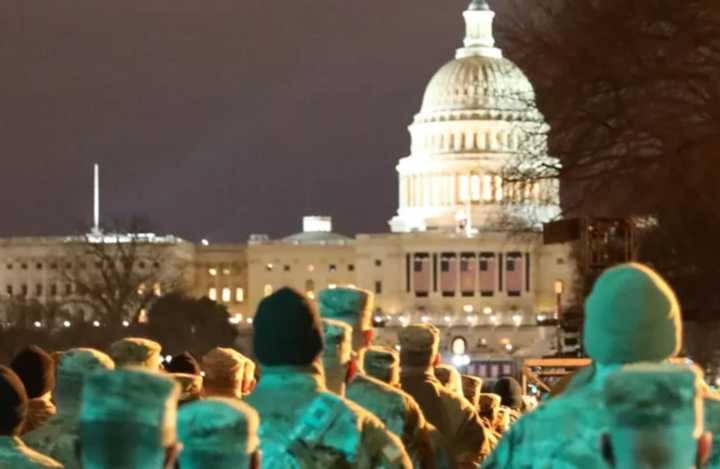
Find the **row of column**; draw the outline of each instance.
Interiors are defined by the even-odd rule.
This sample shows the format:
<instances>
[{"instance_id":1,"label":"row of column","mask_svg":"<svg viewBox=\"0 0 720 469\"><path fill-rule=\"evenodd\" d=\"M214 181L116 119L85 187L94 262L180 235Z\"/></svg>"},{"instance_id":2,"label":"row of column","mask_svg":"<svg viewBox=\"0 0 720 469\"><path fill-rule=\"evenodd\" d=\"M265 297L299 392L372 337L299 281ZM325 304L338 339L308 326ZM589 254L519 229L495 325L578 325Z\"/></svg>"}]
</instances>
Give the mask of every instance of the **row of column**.
<instances>
[{"instance_id":1,"label":"row of column","mask_svg":"<svg viewBox=\"0 0 720 469\"><path fill-rule=\"evenodd\" d=\"M469 202L498 202L503 200L504 195L502 178L498 175L484 174L466 174L431 173L427 174L406 175L400 176L399 190L400 194L399 204L401 208L426 207L447 207L463 205Z\"/></svg>"}]
</instances>

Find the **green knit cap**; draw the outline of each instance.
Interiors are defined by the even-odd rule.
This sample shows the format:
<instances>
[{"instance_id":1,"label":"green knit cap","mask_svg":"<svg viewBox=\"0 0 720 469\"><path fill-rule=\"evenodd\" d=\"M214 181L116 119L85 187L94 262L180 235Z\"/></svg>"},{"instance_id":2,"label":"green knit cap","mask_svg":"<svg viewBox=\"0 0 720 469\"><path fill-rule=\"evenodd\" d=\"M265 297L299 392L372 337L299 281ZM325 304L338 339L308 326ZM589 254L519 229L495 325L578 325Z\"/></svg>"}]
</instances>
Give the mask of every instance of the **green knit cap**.
<instances>
[{"instance_id":1,"label":"green knit cap","mask_svg":"<svg viewBox=\"0 0 720 469\"><path fill-rule=\"evenodd\" d=\"M607 270L597 280L585 304L584 346L589 356L597 362L604 364L621 364L645 361L661 361L677 355L681 347L682 329L680 307L672 289L655 271L641 264L632 263L620 265Z\"/></svg>"}]
</instances>

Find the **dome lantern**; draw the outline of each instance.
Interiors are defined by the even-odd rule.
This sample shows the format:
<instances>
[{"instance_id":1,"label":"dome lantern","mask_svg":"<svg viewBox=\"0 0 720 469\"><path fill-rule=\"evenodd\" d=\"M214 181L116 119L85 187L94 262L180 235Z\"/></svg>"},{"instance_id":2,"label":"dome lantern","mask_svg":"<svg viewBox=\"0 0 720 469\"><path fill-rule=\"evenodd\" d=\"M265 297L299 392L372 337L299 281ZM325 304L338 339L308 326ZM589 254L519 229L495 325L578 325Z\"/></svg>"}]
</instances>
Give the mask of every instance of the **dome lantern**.
<instances>
[{"instance_id":1,"label":"dome lantern","mask_svg":"<svg viewBox=\"0 0 720 469\"><path fill-rule=\"evenodd\" d=\"M495 15L485 0L473 0L466 10L463 14L465 19L466 27L466 35L464 41L464 47L457 50L456 54L456 58L463 58L477 55L496 58L502 58L502 54L501 50L495 47L495 42L493 34L493 22Z\"/></svg>"}]
</instances>

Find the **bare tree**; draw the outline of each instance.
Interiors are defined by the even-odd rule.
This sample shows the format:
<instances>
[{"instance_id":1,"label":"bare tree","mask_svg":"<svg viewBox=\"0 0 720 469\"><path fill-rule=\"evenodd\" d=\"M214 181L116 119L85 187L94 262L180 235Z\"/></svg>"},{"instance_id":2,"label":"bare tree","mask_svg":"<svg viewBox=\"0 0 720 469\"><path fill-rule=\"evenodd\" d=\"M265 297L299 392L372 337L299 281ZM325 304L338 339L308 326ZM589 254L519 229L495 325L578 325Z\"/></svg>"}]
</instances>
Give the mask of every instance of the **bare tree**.
<instances>
[{"instance_id":1,"label":"bare tree","mask_svg":"<svg viewBox=\"0 0 720 469\"><path fill-rule=\"evenodd\" d=\"M630 216L653 221L644 226L639 236L641 259L653 263L678 289L686 310L694 310L695 317L712 316L712 311L720 311L720 295L713 283L720 273L720 250L715 247L720 236L720 144L720 3L709 0L510 0L495 3L499 13L499 40L510 57L528 74L536 89L538 105L550 125L547 153L559 159L560 166L537 163L547 149L534 138L525 139L519 155L506 169L507 180L560 179L562 204L565 215L625 217Z\"/></svg>"},{"instance_id":2,"label":"bare tree","mask_svg":"<svg viewBox=\"0 0 720 469\"><path fill-rule=\"evenodd\" d=\"M159 237L148 233L138 221L126 225L118 224L120 228L107 233L83 235L68 241L65 256L66 263L60 273L65 282L73 288L73 295L65 300L67 304L88 308L91 317L117 325L124 321L137 320L154 299L165 293L181 291L184 287L185 271L189 259L185 257L181 240L173 237Z\"/></svg>"}]
</instances>

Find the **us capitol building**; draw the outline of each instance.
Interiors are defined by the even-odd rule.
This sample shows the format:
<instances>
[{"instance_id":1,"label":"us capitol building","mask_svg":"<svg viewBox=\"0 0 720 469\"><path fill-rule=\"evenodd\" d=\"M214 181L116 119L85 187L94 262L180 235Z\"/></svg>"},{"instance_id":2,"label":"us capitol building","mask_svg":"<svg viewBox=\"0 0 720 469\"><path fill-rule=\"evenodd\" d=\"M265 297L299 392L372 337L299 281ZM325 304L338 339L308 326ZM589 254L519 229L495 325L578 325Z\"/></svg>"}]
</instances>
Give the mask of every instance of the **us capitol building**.
<instances>
[{"instance_id":1,"label":"us capitol building","mask_svg":"<svg viewBox=\"0 0 720 469\"><path fill-rule=\"evenodd\" d=\"M492 28L494 14L484 0L473 0L464 14L466 29L464 42L451 61L441 67L428 83L420 110L408 128L411 136L411 153L398 161L399 194L397 214L389 221L390 232L348 237L332 232L332 219L322 216L304 217L302 232L279 239L253 234L246 244L195 244L170 236L147 238L187 266L182 273L191 293L226 304L236 325L248 325L260 300L280 287L290 286L314 298L322 288L351 285L375 292L376 342L395 345L397 329L411 322L433 323L442 330L444 352L458 364L470 363L476 373L489 376L512 372L516 358L550 355L557 343L555 326L548 325L565 304L571 303L575 269L568 245L543 245L541 223L559 214L557 182L511 182L502 171L522 154L523 142L548 129L535 105L533 87L522 71L495 46ZM46 301L62 301L79 294L71 285L62 285L66 237L10 238L0 240L0 294ZM90 314L77 307L75 314Z\"/></svg>"}]
</instances>

